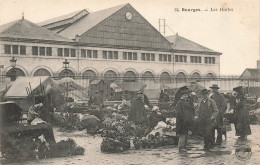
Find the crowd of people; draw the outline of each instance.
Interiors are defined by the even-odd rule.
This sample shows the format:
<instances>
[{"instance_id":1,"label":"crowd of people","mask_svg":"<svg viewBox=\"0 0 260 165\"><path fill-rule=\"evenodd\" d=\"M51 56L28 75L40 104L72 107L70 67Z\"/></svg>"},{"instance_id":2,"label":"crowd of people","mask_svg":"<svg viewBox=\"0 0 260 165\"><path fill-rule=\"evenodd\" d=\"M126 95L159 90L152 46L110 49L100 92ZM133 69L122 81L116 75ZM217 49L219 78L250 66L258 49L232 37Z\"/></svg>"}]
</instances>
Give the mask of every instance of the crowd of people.
<instances>
[{"instance_id":1,"label":"crowd of people","mask_svg":"<svg viewBox=\"0 0 260 165\"><path fill-rule=\"evenodd\" d=\"M233 122L235 126L236 134L240 139L245 140L247 139L247 135L251 135L249 116L249 114L246 108L245 97L241 86L233 88L232 96L225 98L223 94L219 93L219 89L218 85L214 84L210 88L212 90L204 89L200 90L200 99L186 86L179 88L175 94L173 105L176 109L176 134L179 138L178 145L179 150L182 151L187 149L187 138L189 133L194 125L194 123L199 124L198 130L204 138L204 149L208 151L217 145L222 145L222 135L226 133L223 127L223 122L225 114L228 113L233 115ZM132 100L129 113L128 120L141 125L147 122L147 110L145 106L150 106L148 98L142 91L138 91L136 98ZM89 100L89 105L93 106L100 110L104 107L104 103L101 92L97 91ZM30 124L39 113L38 111L44 106L41 104L36 104L29 109L28 114L28 124ZM162 91L160 95L160 99L170 100L166 93ZM124 98L121 106L127 106L126 100ZM151 113L151 116L157 117L157 113ZM215 138L215 133L218 136Z\"/></svg>"},{"instance_id":2,"label":"crowd of people","mask_svg":"<svg viewBox=\"0 0 260 165\"><path fill-rule=\"evenodd\" d=\"M203 89L199 92L201 92L202 100L198 103L193 99L191 99L191 95L189 89L185 86L180 88L176 94L179 93L175 100L176 104L176 109L177 113L176 118L176 132L179 139L178 146L180 151L186 150L187 139L188 131L192 129L193 122L197 121L199 124L200 131L204 138L204 148L207 152L212 148L217 145L221 145L222 141L223 129L223 118L226 113L232 113L236 132L236 136L243 140L246 140L247 136L251 134L249 116L245 103L245 97L242 90L242 86L233 88L232 98L231 96L227 101L225 98L218 90L219 89L218 85L214 84L210 87L211 91L207 89ZM217 137L215 140L215 130L217 130Z\"/></svg>"},{"instance_id":3,"label":"crowd of people","mask_svg":"<svg viewBox=\"0 0 260 165\"><path fill-rule=\"evenodd\" d=\"M198 98L194 92L193 92L186 86L179 88L175 94L175 98L173 104L176 108L176 134L179 138L178 145L179 150L182 151L187 149L187 139L189 131L191 131L195 123L199 125L198 130L200 135L203 135L204 139L204 148L207 152L215 146L222 144L222 138L226 133L223 125L224 117L227 113L232 114L233 118L232 119L235 126L236 134L241 140L247 140L247 135L251 134L249 117L249 113L246 108L245 97L241 86L233 88L232 97L225 98L223 94L219 93L219 88L217 84L213 84L210 88L211 90L206 89L202 89L200 92L201 99ZM142 91L138 91L137 96L132 102L130 107L129 116L128 120L133 122L137 124L142 124L147 122L147 111L144 105L150 105L146 95L144 95ZM168 99L168 98L163 90L160 94L160 99ZM215 138L215 134L217 135Z\"/></svg>"}]
</instances>

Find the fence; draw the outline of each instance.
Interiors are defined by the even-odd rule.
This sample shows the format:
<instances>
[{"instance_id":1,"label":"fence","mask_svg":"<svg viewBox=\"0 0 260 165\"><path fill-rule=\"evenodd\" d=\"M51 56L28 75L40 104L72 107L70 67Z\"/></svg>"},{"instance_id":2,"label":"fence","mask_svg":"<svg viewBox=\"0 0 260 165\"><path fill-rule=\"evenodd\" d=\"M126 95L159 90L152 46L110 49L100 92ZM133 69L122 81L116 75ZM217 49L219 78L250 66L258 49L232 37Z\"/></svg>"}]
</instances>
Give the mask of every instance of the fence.
<instances>
[{"instance_id":1,"label":"fence","mask_svg":"<svg viewBox=\"0 0 260 165\"><path fill-rule=\"evenodd\" d=\"M163 79L160 77L147 77L143 78L139 77L134 78L132 77L115 77L105 78L104 80L107 85L105 90L106 92L106 99L111 100L118 99L117 96L118 91L126 93L126 91L130 92L134 92L139 90L143 88L144 92L149 98L153 99L157 99L161 90L164 89L169 89L178 88L182 86L186 85L190 86L192 83L196 83L201 88L205 88L209 89L212 84L217 84L220 88L220 92L231 92L234 87L241 86L245 87L247 89L254 87L260 87L260 79L242 79L238 76L222 76L214 78L176 78L176 77L168 79ZM77 91L69 92L73 95L78 96L78 100L85 100L89 93L89 86L93 80L102 80L104 77L91 77L89 80L88 77L77 76L72 78L75 78L75 82L82 86L87 90L83 91ZM59 79L57 76L53 79Z\"/></svg>"},{"instance_id":2,"label":"fence","mask_svg":"<svg viewBox=\"0 0 260 165\"><path fill-rule=\"evenodd\" d=\"M182 86L186 85L190 86L194 82L202 88L208 88L213 84L217 84L220 88L220 92L231 92L233 88L238 86L242 86L248 89L251 88L260 87L260 79L242 79L238 76L221 76L213 78L178 78L174 77L172 78L150 77L140 78L142 77L105 77L104 81L107 84L105 89L106 93L106 99L113 100L117 99L118 91L126 93L125 91L131 92L135 92L143 88L144 92L149 98L153 99L157 99L161 90L164 89L169 89L178 88ZM104 77L92 77L74 76L73 78L78 85L82 86L86 90L77 91L73 91L69 92L69 96L79 101L84 101L88 99L89 95L89 88L90 84L94 82L93 80L102 80ZM0 75L1 79L1 83L8 79L4 76ZM54 81L63 78L61 77L53 77ZM260 95L258 92L257 95Z\"/></svg>"}]
</instances>

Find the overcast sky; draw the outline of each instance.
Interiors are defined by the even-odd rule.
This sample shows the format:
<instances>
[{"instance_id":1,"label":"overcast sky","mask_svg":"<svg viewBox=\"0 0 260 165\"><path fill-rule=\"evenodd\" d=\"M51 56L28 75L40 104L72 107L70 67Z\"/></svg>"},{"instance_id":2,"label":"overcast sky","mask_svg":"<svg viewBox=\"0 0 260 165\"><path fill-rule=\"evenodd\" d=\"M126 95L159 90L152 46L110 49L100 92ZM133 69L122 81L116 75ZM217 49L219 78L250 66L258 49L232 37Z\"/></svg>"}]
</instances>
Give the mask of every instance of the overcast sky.
<instances>
[{"instance_id":1,"label":"overcast sky","mask_svg":"<svg viewBox=\"0 0 260 165\"><path fill-rule=\"evenodd\" d=\"M92 12L127 3L129 3L146 19L158 30L159 17L166 19L166 23L170 28L166 28L166 35L171 35L177 32L182 36L198 43L213 50L224 53L221 56L221 75L239 75L243 72L245 68L256 68L256 61L260 59L259 46L259 30L260 28L259 23L260 1L256 0L229 0L225 1L221 0L140 0L55 0L0 0L0 25L19 19L21 19L23 12L26 20L37 23L58 16L83 9L88 9ZM180 11L184 8L194 9L198 8L204 10L214 8L218 9L222 7L229 8L233 10L228 12L212 12L208 11L196 12L188 12ZM180 12L175 12L175 8L179 8Z\"/></svg>"}]
</instances>

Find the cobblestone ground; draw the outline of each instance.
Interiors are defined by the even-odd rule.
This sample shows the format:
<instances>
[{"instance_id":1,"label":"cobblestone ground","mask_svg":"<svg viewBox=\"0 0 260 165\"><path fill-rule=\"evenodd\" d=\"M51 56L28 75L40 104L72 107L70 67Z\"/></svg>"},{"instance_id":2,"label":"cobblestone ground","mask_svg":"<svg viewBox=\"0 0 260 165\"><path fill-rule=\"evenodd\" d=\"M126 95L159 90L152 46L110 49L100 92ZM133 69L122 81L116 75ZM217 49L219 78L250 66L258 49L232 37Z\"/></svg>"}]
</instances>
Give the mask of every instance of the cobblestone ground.
<instances>
[{"instance_id":1,"label":"cobblestone ground","mask_svg":"<svg viewBox=\"0 0 260 165\"><path fill-rule=\"evenodd\" d=\"M41 160L24 162L21 164L31 164L29 165L38 164L46 164L50 165L55 164L61 165L80 164L107 164L111 165L120 164L130 164L134 165L139 164L176 164L180 165L193 164L197 165L206 164L222 165L239 164L260 164L260 125L251 125L252 135L249 136L247 141L243 141L237 140L237 137L233 135L235 135L234 127L232 124L232 131L227 132L227 140L219 147L215 147L212 152L207 152L203 151L203 143L202 139L193 139L188 141L189 144L187 153L179 153L177 146L172 146L162 147L154 149L129 150L123 153L111 154L101 153L100 149L100 145L102 141L102 138L98 136L94 137L89 135L84 131L77 132L71 133L65 133L57 131L59 129L54 129L56 139L59 141L65 139L69 137L74 139L77 143L79 145L85 148L85 155L81 156L68 157L64 158L45 159ZM249 145L252 149L253 154L249 160L245 161L238 160L235 154L235 150L240 144L245 144Z\"/></svg>"}]
</instances>

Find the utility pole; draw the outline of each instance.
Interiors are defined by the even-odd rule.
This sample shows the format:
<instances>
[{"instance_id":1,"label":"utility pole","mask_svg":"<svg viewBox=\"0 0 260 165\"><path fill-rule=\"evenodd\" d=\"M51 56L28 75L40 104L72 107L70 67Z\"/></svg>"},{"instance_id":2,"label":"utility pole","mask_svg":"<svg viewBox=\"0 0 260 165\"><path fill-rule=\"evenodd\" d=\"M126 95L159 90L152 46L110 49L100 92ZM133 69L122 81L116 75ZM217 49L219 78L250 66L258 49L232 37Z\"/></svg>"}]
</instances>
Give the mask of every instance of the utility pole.
<instances>
[{"instance_id":1,"label":"utility pole","mask_svg":"<svg viewBox=\"0 0 260 165\"><path fill-rule=\"evenodd\" d=\"M165 35L165 19L160 19L159 17L159 31L164 37Z\"/></svg>"}]
</instances>

